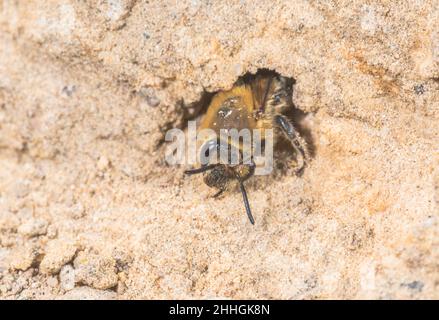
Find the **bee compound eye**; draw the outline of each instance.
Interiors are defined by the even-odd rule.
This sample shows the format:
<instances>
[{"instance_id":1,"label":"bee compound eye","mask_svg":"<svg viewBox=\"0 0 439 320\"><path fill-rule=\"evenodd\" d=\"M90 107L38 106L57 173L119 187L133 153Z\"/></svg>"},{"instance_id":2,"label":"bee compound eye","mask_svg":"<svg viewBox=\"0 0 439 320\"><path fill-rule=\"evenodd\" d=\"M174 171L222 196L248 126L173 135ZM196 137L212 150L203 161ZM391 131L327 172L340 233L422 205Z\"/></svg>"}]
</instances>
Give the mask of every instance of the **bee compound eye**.
<instances>
[{"instance_id":1,"label":"bee compound eye","mask_svg":"<svg viewBox=\"0 0 439 320\"><path fill-rule=\"evenodd\" d=\"M276 104L280 103L281 99L283 95L282 93L279 93L275 94L273 99Z\"/></svg>"}]
</instances>

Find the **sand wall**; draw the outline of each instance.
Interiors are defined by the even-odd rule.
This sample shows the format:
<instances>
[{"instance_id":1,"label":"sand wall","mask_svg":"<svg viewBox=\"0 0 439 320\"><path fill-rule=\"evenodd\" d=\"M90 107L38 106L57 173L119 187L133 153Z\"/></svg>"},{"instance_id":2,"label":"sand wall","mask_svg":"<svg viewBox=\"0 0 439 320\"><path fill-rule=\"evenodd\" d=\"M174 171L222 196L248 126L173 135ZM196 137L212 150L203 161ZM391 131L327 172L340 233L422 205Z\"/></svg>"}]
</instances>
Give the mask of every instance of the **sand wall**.
<instances>
[{"instance_id":1,"label":"sand wall","mask_svg":"<svg viewBox=\"0 0 439 320\"><path fill-rule=\"evenodd\" d=\"M436 1L274 1L97 1L5 1L0 2L0 298L279 298L283 299L342 298L439 298L439 12ZM219 199L211 199L212 191L198 178L185 178L182 167L168 166L164 160L165 151L164 134L169 128L184 128L187 119L197 115L194 105L206 93L230 88L239 76L265 67L295 79L293 102L304 116L296 120L314 147L313 159L300 178L289 171L251 180L247 188L256 221L255 227L248 223L239 192L231 192Z\"/></svg>"}]
</instances>

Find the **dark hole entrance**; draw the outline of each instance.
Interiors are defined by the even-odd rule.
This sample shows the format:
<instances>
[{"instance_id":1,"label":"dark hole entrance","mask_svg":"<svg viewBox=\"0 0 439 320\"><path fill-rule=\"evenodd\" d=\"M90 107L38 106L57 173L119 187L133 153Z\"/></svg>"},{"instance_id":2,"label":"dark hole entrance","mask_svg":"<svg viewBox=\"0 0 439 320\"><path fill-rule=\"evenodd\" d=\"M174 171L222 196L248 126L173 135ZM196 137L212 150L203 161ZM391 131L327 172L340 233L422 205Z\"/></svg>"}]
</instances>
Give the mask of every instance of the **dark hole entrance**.
<instances>
[{"instance_id":1,"label":"dark hole entrance","mask_svg":"<svg viewBox=\"0 0 439 320\"><path fill-rule=\"evenodd\" d=\"M205 91L200 100L192 104L186 108L187 110L185 117L186 120L192 120L196 119L201 115L205 114L213 97L219 91L211 92ZM271 76L275 77L281 76L287 80L287 85L289 94L288 98L292 106L292 92L295 81L293 78L285 77L275 71L263 68L264 69L259 69L256 73L252 73L248 72L236 80L233 86L237 85L242 82L249 83L253 80L259 75L264 76Z\"/></svg>"}]
</instances>

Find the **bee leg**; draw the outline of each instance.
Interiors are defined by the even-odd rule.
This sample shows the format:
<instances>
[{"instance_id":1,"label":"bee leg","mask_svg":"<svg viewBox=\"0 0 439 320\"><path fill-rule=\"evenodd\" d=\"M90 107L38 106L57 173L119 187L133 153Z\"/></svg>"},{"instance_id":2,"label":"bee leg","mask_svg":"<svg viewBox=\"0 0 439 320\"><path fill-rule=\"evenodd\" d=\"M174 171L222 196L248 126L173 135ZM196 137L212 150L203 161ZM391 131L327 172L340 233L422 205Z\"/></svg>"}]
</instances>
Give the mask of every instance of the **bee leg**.
<instances>
[{"instance_id":1,"label":"bee leg","mask_svg":"<svg viewBox=\"0 0 439 320\"><path fill-rule=\"evenodd\" d=\"M187 170L184 171L185 174L190 175L197 174L205 172L209 170L211 170L217 166L217 164L212 164L208 165L203 165L199 168L198 168Z\"/></svg>"},{"instance_id":2,"label":"bee leg","mask_svg":"<svg viewBox=\"0 0 439 320\"><path fill-rule=\"evenodd\" d=\"M213 195L212 198L217 198L221 195L222 195L225 190L226 189L221 189Z\"/></svg>"},{"instance_id":3,"label":"bee leg","mask_svg":"<svg viewBox=\"0 0 439 320\"><path fill-rule=\"evenodd\" d=\"M297 172L300 172L304 167L308 159L308 153L305 141L301 138L297 132L294 127L288 119L281 115L275 115L275 121L280 127L285 135L291 143L297 155L298 167Z\"/></svg>"},{"instance_id":4,"label":"bee leg","mask_svg":"<svg viewBox=\"0 0 439 320\"><path fill-rule=\"evenodd\" d=\"M219 197L227 188L230 177L228 175L227 171L225 167L221 165L217 165L214 169L204 175L203 179L205 184L211 188L218 190L213 196L215 198Z\"/></svg>"}]
</instances>

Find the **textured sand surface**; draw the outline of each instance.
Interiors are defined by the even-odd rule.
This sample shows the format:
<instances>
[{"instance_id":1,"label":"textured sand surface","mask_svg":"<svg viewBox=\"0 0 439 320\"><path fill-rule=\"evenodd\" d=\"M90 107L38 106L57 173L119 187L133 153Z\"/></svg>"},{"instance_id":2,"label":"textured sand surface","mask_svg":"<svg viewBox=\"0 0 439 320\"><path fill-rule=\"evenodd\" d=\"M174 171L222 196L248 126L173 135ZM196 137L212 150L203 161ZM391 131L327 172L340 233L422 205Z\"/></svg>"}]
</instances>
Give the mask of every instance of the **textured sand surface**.
<instances>
[{"instance_id":1,"label":"textured sand surface","mask_svg":"<svg viewBox=\"0 0 439 320\"><path fill-rule=\"evenodd\" d=\"M397 1L208 1L139 1L133 0L91 1L22 1L0 0L0 299L249 298L313 299L354 298L439 298L439 5L437 0ZM165 151L164 134L168 128L184 128L187 119L197 115L195 105L204 93L230 88L240 75L266 67L296 80L292 99L301 113L300 126L314 148L314 157L300 178L288 170L252 180L247 187L256 222L252 227L243 210L241 195L234 191L219 199L211 199L212 192L198 177L184 178L182 167L169 167L164 160Z\"/></svg>"}]
</instances>

